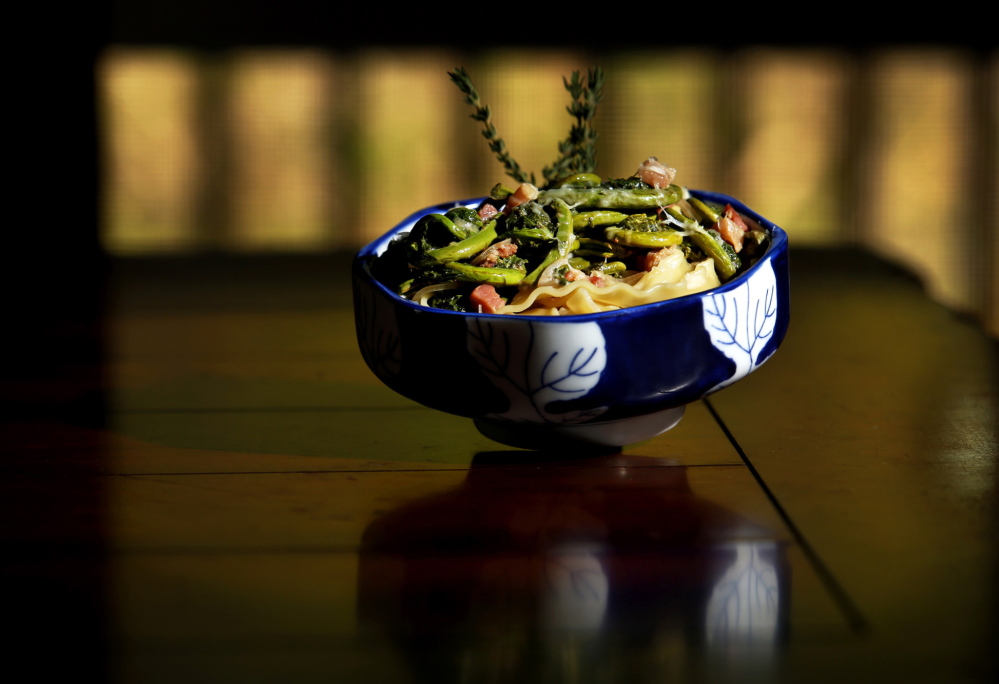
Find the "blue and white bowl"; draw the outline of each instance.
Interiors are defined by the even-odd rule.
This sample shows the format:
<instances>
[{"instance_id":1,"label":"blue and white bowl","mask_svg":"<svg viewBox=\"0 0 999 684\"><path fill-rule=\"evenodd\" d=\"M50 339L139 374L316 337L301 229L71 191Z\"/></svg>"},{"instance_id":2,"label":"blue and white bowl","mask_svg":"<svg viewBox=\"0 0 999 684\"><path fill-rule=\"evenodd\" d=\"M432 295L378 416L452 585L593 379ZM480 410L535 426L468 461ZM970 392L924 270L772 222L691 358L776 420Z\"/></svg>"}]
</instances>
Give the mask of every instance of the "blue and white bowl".
<instances>
[{"instance_id":1,"label":"blue and white bowl","mask_svg":"<svg viewBox=\"0 0 999 684\"><path fill-rule=\"evenodd\" d=\"M511 446L543 449L566 445L616 447L648 439L675 426L682 417L685 405L726 387L759 367L775 352L785 335L789 319L789 282L786 232L733 198L713 192L691 191L694 196L721 204L730 204L771 232L768 251L745 273L713 290L616 311L560 317L543 317L445 311L425 307L398 296L372 277L371 264L397 234L409 231L421 217L460 205L478 206L479 200L438 205L417 212L359 251L352 266L355 319L360 350L368 366L388 387L428 407L471 418L485 436Z\"/></svg>"}]
</instances>

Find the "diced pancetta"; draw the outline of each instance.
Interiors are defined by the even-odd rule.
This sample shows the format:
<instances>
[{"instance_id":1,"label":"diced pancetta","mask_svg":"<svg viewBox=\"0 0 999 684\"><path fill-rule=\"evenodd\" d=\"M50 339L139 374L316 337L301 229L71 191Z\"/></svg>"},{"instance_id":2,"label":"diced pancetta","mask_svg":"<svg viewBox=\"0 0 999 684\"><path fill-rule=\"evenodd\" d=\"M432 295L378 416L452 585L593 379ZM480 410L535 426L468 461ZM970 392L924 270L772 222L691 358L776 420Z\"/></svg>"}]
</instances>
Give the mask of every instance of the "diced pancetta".
<instances>
[{"instance_id":1,"label":"diced pancetta","mask_svg":"<svg viewBox=\"0 0 999 684\"><path fill-rule=\"evenodd\" d=\"M470 300L477 310L483 313L496 313L500 308L506 304L506 300L499 295L493 285L489 284L481 284L473 290L470 296Z\"/></svg>"}]
</instances>

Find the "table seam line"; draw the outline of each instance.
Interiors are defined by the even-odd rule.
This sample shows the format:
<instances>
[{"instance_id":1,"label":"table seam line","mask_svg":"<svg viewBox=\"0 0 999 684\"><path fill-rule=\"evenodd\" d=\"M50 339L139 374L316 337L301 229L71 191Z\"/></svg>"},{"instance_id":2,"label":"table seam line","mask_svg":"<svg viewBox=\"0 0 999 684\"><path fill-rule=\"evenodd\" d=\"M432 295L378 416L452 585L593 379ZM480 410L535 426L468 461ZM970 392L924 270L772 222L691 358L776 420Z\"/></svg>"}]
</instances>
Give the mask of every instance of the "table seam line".
<instances>
[{"instance_id":1,"label":"table seam line","mask_svg":"<svg viewBox=\"0 0 999 684\"><path fill-rule=\"evenodd\" d=\"M739 455L755 480L788 529L844 617L850 629L857 634L865 634L871 625L827 565L791 518L789 514L766 483L708 398L702 400L730 443Z\"/></svg>"}]
</instances>

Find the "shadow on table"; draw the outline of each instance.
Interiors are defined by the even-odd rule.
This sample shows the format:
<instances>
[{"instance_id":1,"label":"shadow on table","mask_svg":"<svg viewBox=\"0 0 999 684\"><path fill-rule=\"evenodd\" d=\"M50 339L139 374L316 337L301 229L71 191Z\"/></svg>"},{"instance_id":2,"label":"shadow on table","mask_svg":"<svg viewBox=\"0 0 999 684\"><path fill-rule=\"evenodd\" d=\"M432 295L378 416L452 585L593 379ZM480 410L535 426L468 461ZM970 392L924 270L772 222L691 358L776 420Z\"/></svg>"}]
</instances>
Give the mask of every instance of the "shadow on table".
<instances>
[{"instance_id":1,"label":"shadow on table","mask_svg":"<svg viewBox=\"0 0 999 684\"><path fill-rule=\"evenodd\" d=\"M465 482L457 489L410 503L375 520L366 528L359 570L359 620L364 636L384 640L406 660L417 681L713 681L730 673L742 681L769 680L774 674L775 658L788 629L790 579L784 546L771 532L690 491L686 468L644 457L615 454L584 460L516 461L521 452L478 453Z\"/></svg>"}]
</instances>

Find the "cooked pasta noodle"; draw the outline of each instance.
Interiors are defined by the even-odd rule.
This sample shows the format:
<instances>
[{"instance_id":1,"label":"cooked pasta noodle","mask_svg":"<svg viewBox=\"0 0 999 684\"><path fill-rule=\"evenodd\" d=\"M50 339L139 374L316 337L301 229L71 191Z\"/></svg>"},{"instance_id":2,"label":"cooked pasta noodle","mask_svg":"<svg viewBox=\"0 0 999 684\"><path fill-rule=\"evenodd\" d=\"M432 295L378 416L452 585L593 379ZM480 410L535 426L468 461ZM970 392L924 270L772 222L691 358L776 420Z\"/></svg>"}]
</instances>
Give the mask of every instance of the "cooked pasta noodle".
<instances>
[{"instance_id":1,"label":"cooked pasta noodle","mask_svg":"<svg viewBox=\"0 0 999 684\"><path fill-rule=\"evenodd\" d=\"M602 287L585 278L562 285L548 285L520 291L509 304L500 308L498 313L554 316L603 312L666 300L710 289L720 284L712 260L705 260L691 265L678 250L664 259L650 270L619 279L607 279L607 284Z\"/></svg>"},{"instance_id":2,"label":"cooked pasta noodle","mask_svg":"<svg viewBox=\"0 0 999 684\"><path fill-rule=\"evenodd\" d=\"M444 283L438 283L427 286L421 289L413 295L412 300L423 306L430 306L430 300L433 295L440 292L448 290L456 290L462 287L460 282L446 282Z\"/></svg>"}]
</instances>

